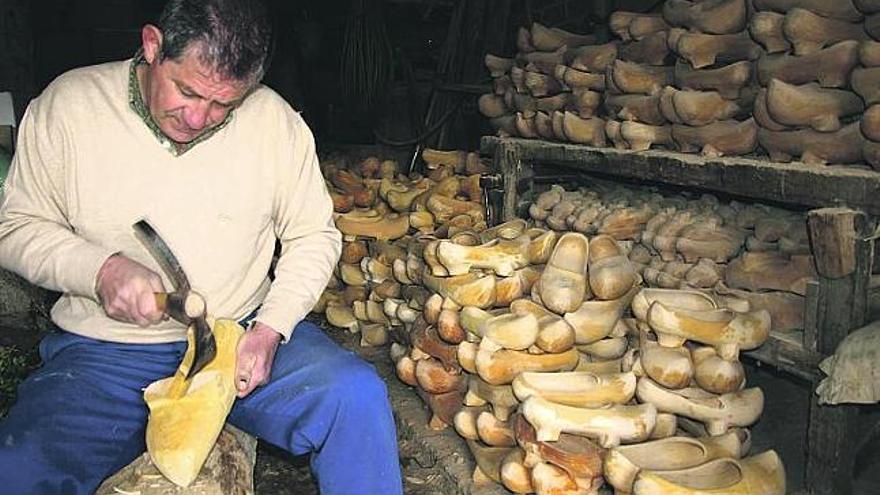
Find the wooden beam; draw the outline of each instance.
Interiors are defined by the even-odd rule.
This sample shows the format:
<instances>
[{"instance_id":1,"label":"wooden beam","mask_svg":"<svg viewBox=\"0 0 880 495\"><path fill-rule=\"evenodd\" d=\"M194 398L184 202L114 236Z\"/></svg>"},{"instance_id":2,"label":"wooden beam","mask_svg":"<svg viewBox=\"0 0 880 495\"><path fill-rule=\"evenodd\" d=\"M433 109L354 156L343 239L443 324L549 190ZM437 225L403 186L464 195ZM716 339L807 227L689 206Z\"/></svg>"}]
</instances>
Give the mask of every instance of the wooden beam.
<instances>
[{"instance_id":1,"label":"wooden beam","mask_svg":"<svg viewBox=\"0 0 880 495\"><path fill-rule=\"evenodd\" d=\"M832 355L839 344L849 333L865 324L868 307L868 292L873 256L873 240L867 238L864 213L847 210L834 211L823 209L808 213L808 227L814 239L816 235L829 236L822 242L813 242L812 247L816 260L832 260L834 253L852 252L854 256L851 272L841 277L831 278L826 275L841 275L846 265L832 261L819 269L819 284L815 310L817 332L815 345L818 353ZM817 396L812 392L806 449L805 487L809 494L848 494L852 492L853 448L857 410L851 405L819 405ZM818 382L814 381L812 391Z\"/></svg>"},{"instance_id":2,"label":"wooden beam","mask_svg":"<svg viewBox=\"0 0 880 495\"><path fill-rule=\"evenodd\" d=\"M845 205L872 214L880 214L880 176L877 172L850 167L810 166L800 163L782 163L739 157L706 158L699 155L656 150L638 152L517 138L501 138L487 135L481 142L481 152L489 156L501 148L517 152L521 160L571 167L587 173L664 183L797 206L822 207Z\"/></svg>"}]
</instances>

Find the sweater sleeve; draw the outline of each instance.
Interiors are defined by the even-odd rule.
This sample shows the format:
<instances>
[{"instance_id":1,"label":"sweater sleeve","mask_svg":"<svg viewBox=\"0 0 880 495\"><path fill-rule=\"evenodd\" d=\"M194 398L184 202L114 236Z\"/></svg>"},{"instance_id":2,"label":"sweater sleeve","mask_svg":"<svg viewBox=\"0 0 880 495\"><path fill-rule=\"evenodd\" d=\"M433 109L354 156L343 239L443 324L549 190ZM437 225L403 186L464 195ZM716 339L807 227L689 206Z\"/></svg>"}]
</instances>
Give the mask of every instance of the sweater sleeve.
<instances>
[{"instance_id":1,"label":"sweater sleeve","mask_svg":"<svg viewBox=\"0 0 880 495\"><path fill-rule=\"evenodd\" d=\"M281 251L275 270L275 279L255 319L280 332L285 342L289 340L293 329L312 309L329 280L341 251L341 235L334 225L332 202L321 174L312 133L300 116L291 111L289 127L290 140L286 140L282 168L274 202L274 219L275 233L281 243Z\"/></svg>"},{"instance_id":2,"label":"sweater sleeve","mask_svg":"<svg viewBox=\"0 0 880 495\"><path fill-rule=\"evenodd\" d=\"M95 284L96 275L103 263L114 251L90 242L75 233L69 222L68 179L75 164L71 163L73 140L63 120L64 107L50 87L46 93L32 102L26 111L19 130L18 147L0 198L0 267L18 274L34 284L53 290L96 299Z\"/></svg>"}]
</instances>

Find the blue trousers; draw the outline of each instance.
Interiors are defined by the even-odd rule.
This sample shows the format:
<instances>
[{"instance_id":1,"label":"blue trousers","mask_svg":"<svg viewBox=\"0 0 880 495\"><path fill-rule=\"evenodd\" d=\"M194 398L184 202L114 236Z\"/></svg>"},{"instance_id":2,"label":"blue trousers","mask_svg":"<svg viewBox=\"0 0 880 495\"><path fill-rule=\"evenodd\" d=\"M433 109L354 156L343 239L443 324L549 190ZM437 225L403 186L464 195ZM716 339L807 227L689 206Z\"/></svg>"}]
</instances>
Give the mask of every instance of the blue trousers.
<instances>
[{"instance_id":1,"label":"blue trousers","mask_svg":"<svg viewBox=\"0 0 880 495\"><path fill-rule=\"evenodd\" d=\"M148 413L141 390L155 380L171 375L176 370L185 350L185 343L135 345L104 342L58 331L44 338L39 347L44 364L19 386L18 399L0 425L0 493L14 495L91 494L104 479L129 463L145 450L145 425ZM302 322L297 327L290 342L278 348L270 382L235 402L227 422L296 455L311 453L311 467L323 495L362 494L390 495L402 493L395 426L384 384L370 364L337 345L312 323Z\"/></svg>"}]
</instances>

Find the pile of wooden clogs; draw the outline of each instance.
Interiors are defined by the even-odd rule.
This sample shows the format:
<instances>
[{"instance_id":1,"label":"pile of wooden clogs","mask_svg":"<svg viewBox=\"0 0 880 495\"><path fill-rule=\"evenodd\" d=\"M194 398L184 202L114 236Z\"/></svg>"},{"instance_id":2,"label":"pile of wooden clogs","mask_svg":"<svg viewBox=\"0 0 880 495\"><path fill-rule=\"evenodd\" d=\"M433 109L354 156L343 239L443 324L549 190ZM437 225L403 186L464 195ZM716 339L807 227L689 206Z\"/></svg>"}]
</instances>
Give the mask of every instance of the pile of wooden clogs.
<instances>
[{"instance_id":1,"label":"pile of wooden clogs","mask_svg":"<svg viewBox=\"0 0 880 495\"><path fill-rule=\"evenodd\" d=\"M656 147L709 156L767 155L774 161L799 160L809 164L854 164L880 168L880 110L874 108L880 99L880 5L874 0L814 0L796 3L789 0L665 0L661 13L647 14L619 11L609 17L610 30L620 39L604 44L593 44L589 35L551 36L556 43L534 42L556 32L538 24L519 30L517 56L507 59L488 54L485 63L494 79L494 93L480 97L479 108L501 135L571 142L601 147L611 144L617 148L640 150Z\"/></svg>"}]
</instances>

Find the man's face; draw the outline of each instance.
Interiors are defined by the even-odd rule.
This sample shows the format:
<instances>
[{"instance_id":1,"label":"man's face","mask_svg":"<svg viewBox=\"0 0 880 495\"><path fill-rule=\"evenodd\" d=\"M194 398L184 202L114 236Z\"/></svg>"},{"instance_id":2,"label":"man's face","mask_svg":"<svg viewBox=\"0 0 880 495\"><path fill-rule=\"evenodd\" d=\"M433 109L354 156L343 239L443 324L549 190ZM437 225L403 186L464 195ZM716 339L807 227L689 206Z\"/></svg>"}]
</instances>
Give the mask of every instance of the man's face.
<instances>
[{"instance_id":1,"label":"man's face","mask_svg":"<svg viewBox=\"0 0 880 495\"><path fill-rule=\"evenodd\" d=\"M141 84L145 104L157 125L167 137L179 143L189 143L206 131L222 122L230 111L242 101L251 86L246 82L225 78L199 60L198 46L190 46L177 61L166 58L160 59L155 51L152 57L145 51L145 57L148 63L141 68Z\"/></svg>"}]
</instances>

